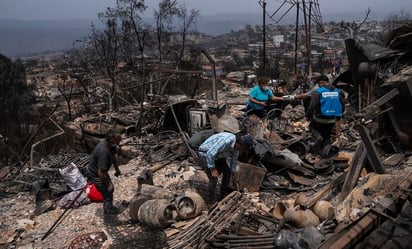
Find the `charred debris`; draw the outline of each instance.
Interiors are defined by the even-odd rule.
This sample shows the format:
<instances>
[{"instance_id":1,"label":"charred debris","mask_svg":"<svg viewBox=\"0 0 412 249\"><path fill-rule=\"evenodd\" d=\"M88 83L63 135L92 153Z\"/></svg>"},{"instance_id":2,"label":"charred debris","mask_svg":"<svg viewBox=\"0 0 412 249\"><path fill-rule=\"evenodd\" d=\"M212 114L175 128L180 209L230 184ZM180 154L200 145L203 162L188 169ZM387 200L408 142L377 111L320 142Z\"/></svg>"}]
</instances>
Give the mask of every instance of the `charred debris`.
<instances>
[{"instance_id":1,"label":"charred debris","mask_svg":"<svg viewBox=\"0 0 412 249\"><path fill-rule=\"evenodd\" d=\"M126 105L113 112L80 117L62 127L54 121L52 112L43 125L55 126L54 132L30 142L30 160L21 165L3 167L0 171L2 197L6 197L22 191L32 190L36 196L36 211L39 215L56 207L51 200L56 200L56 189L60 189L57 198L68 192L58 170L72 162L84 173L88 163L88 154L108 128L122 130L123 138L119 151L124 164L138 156L143 162L136 166L136 192L128 201L129 219L138 221L137 226L159 229L165 231L168 248L406 248L411 242L411 230L412 140L412 27L406 26L387 34L384 48L373 44L363 44L351 38L345 41L350 68L338 76L333 83L348 93L346 112L332 147L320 152L313 151L310 132L304 119L304 105L300 102L293 102L281 109L275 109L264 119L244 115L242 109L248 94L248 90L226 82L225 91L217 91L214 99L209 101L205 95L193 98L175 99L155 95L145 105L142 126L138 130L137 121L142 111L141 106ZM232 186L234 191L208 211L203 200L207 189L207 177L196 164L196 154L188 144L189 137L200 130L209 129L219 130L240 128L254 137L256 158L252 164L240 163L239 186ZM70 148L40 159L36 156L36 148L45 142L62 138L73 140ZM168 186L156 186L153 180L159 177L167 178ZM41 191L41 184L50 184L46 189L55 191ZM166 168L166 176L157 173Z\"/></svg>"}]
</instances>

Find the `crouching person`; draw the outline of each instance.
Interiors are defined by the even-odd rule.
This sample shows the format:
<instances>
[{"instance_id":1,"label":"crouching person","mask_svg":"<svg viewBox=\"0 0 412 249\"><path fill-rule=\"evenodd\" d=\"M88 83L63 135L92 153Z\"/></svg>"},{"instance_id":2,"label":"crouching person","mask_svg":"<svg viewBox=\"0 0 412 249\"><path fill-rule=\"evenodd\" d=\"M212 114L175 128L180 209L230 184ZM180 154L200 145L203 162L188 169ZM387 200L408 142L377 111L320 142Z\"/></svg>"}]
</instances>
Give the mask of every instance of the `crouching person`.
<instances>
[{"instance_id":1,"label":"crouching person","mask_svg":"<svg viewBox=\"0 0 412 249\"><path fill-rule=\"evenodd\" d=\"M115 157L115 147L120 144L121 138L121 134L113 130L109 130L106 134L105 139L102 139L93 150L88 167L87 173L88 181L92 182L103 196L103 209L105 215L115 214L119 211L113 205L113 197L114 187L112 182L108 173L108 172L113 164L115 171L115 176L120 176L120 171L116 162Z\"/></svg>"},{"instance_id":2,"label":"crouching person","mask_svg":"<svg viewBox=\"0 0 412 249\"><path fill-rule=\"evenodd\" d=\"M204 167L209 180L208 190L209 194L207 202L209 207L226 196L230 192L229 185L232 175L236 173L239 154L243 152L249 152L254 146L253 140L249 135L239 136L238 138L233 134L229 132L221 132L211 136L200 145L198 151L204 162ZM219 174L222 174L222 179L219 199L216 195L216 190ZM226 162L229 161L230 165Z\"/></svg>"}]
</instances>

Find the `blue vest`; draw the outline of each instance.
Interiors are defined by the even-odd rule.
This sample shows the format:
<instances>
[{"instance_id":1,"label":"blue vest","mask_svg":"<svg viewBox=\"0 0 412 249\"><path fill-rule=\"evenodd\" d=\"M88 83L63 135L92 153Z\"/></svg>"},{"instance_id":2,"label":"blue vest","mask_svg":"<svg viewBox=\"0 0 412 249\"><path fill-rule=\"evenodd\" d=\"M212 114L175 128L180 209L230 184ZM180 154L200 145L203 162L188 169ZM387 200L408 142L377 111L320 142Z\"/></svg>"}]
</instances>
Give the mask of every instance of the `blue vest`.
<instances>
[{"instance_id":1,"label":"blue vest","mask_svg":"<svg viewBox=\"0 0 412 249\"><path fill-rule=\"evenodd\" d=\"M317 89L317 91L320 95L320 108L321 114L327 117L342 117L342 111L343 109L342 104L340 100L340 90L336 88L332 90L329 89L325 87L321 87Z\"/></svg>"}]
</instances>

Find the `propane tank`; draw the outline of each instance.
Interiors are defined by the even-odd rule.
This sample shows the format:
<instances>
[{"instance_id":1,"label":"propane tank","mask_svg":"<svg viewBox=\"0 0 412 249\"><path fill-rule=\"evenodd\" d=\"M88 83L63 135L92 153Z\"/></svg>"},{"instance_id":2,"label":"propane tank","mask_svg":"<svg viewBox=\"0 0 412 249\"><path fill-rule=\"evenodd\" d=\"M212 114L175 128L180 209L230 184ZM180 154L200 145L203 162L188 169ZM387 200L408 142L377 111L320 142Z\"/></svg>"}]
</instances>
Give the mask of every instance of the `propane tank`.
<instances>
[{"instance_id":1,"label":"propane tank","mask_svg":"<svg viewBox=\"0 0 412 249\"><path fill-rule=\"evenodd\" d=\"M152 199L162 199L173 200L175 195L166 189L158 186L143 184L139 186L139 188L138 192L129 202L129 213L132 219L134 220L138 220L138 211L141 205L145 202Z\"/></svg>"},{"instance_id":2,"label":"propane tank","mask_svg":"<svg viewBox=\"0 0 412 249\"><path fill-rule=\"evenodd\" d=\"M138 220L144 225L148 227L155 228L164 228L174 222L174 211L176 210L174 206L170 204L170 201L165 199L152 199L154 200L149 200L143 203L140 207L138 211Z\"/></svg>"},{"instance_id":3,"label":"propane tank","mask_svg":"<svg viewBox=\"0 0 412 249\"><path fill-rule=\"evenodd\" d=\"M151 199L152 198L146 195L138 194L137 193L129 202L129 213L132 220L138 220L138 211L142 204Z\"/></svg>"},{"instance_id":4,"label":"propane tank","mask_svg":"<svg viewBox=\"0 0 412 249\"><path fill-rule=\"evenodd\" d=\"M205 203L203 199L198 193L191 191L186 191L183 196L179 197L176 202L177 212L178 218L185 220L186 219L190 219L199 216L202 212L205 206Z\"/></svg>"}]
</instances>

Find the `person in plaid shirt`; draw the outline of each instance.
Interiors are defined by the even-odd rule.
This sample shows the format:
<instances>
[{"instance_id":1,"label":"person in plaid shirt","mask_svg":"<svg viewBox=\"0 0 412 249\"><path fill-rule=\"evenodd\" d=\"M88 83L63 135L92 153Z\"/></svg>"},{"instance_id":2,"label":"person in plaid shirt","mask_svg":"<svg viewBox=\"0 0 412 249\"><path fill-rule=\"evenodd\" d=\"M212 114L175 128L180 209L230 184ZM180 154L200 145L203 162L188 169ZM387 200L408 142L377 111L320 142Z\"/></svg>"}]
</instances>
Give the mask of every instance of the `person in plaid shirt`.
<instances>
[{"instance_id":1,"label":"person in plaid shirt","mask_svg":"<svg viewBox=\"0 0 412 249\"><path fill-rule=\"evenodd\" d=\"M223 199L229 192L229 184L231 175L235 173L237 169L238 157L241 152L249 153L252 148L253 150L254 142L250 135L239 136L238 138L233 134L229 132L221 132L211 136L200 145L198 151L203 160L206 173L209 179L209 187L208 185L209 197L208 204L211 205L217 201L216 194L216 187L219 175L222 174L222 180L219 200ZM227 159L229 159L230 165L227 164Z\"/></svg>"}]
</instances>

